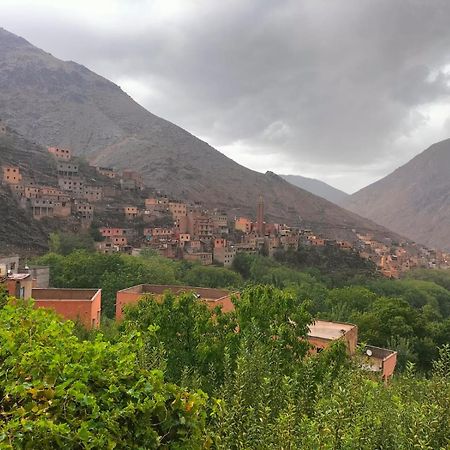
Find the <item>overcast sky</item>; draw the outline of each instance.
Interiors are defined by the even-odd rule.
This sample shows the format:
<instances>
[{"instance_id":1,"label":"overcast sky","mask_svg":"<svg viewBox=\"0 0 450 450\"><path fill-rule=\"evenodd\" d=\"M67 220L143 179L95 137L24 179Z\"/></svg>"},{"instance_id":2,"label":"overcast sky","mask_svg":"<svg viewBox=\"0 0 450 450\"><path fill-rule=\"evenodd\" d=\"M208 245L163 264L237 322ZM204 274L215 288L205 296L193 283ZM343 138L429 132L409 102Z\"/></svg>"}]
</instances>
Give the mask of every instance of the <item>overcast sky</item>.
<instances>
[{"instance_id":1,"label":"overcast sky","mask_svg":"<svg viewBox=\"0 0 450 450\"><path fill-rule=\"evenodd\" d=\"M450 137L450 1L440 0L149 0L0 0L0 25L64 60L74 60L115 82L150 111L181 126L209 143L238 162L256 170L298 174L319 178L350 193L385 175L436 141Z\"/></svg>"}]
</instances>

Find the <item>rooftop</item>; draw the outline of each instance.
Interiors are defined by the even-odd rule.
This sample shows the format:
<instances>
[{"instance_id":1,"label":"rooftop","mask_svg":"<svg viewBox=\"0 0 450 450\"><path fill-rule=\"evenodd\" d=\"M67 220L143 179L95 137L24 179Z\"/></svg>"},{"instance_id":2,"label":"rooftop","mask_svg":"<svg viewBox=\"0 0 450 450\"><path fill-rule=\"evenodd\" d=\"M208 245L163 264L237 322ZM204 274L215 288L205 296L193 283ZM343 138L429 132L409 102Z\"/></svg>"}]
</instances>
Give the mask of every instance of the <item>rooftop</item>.
<instances>
[{"instance_id":1,"label":"rooftop","mask_svg":"<svg viewBox=\"0 0 450 450\"><path fill-rule=\"evenodd\" d=\"M121 293L149 294L160 295L169 292L175 295L179 295L187 292L191 292L197 295L199 299L202 299L208 301L218 301L230 295L230 291L223 289L205 288L199 287L175 285L160 285L142 284L118 291Z\"/></svg>"},{"instance_id":2,"label":"rooftop","mask_svg":"<svg viewBox=\"0 0 450 450\"><path fill-rule=\"evenodd\" d=\"M330 340L335 340L346 334L357 326L349 323L333 322L317 320L309 326L308 336L320 338Z\"/></svg>"},{"instance_id":3,"label":"rooftop","mask_svg":"<svg viewBox=\"0 0 450 450\"><path fill-rule=\"evenodd\" d=\"M37 301L42 300L73 300L92 301L94 297L99 291L99 289L74 289L66 288L68 289L52 288L32 288L32 298Z\"/></svg>"}]
</instances>

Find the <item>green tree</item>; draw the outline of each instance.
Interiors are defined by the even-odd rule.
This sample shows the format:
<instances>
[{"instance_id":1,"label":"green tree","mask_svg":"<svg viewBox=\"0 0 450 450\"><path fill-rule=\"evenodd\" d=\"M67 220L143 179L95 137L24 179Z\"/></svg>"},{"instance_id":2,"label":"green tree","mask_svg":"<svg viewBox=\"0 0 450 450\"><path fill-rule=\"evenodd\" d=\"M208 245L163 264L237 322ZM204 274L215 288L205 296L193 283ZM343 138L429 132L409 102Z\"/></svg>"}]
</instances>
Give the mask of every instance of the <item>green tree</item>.
<instances>
[{"instance_id":1,"label":"green tree","mask_svg":"<svg viewBox=\"0 0 450 450\"><path fill-rule=\"evenodd\" d=\"M94 341L81 341L72 334L73 325L70 321L62 323L54 313L41 309L34 309L32 303L15 301L0 310L0 390L2 397L0 408L0 447L5 448L141 448L201 448L204 437L206 395L200 392L191 393L165 382L162 371L143 369L137 362L143 344L139 334L123 335L122 340L114 345L105 341L98 334Z\"/></svg>"}]
</instances>

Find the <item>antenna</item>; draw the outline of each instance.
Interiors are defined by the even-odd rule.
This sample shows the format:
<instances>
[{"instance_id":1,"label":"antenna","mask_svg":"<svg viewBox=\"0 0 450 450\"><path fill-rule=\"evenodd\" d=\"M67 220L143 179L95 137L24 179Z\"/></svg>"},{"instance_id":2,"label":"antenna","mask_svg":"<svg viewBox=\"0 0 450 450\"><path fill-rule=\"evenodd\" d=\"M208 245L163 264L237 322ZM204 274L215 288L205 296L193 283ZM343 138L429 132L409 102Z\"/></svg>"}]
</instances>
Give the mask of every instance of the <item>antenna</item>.
<instances>
[{"instance_id":1,"label":"antenna","mask_svg":"<svg viewBox=\"0 0 450 450\"><path fill-rule=\"evenodd\" d=\"M372 350L371 349L367 349L366 352L367 356L371 357L373 354Z\"/></svg>"}]
</instances>

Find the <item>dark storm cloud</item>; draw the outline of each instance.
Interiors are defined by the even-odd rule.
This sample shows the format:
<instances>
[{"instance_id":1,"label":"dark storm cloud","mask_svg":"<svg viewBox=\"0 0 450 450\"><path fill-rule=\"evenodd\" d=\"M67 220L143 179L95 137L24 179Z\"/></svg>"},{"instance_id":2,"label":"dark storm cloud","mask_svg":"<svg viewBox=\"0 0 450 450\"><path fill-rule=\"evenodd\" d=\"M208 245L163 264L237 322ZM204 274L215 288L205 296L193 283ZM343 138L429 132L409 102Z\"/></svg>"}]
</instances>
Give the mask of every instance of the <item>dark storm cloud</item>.
<instances>
[{"instance_id":1,"label":"dark storm cloud","mask_svg":"<svg viewBox=\"0 0 450 450\"><path fill-rule=\"evenodd\" d=\"M384 173L420 150L425 137L416 136L420 130L436 127L432 122L435 118L422 110L450 100L450 1L335 0L285 1L254 0L167 2L140 1L130 2L112 2L117 8L111 12L105 2L106 21L102 15L102 8L85 8L89 18L49 6L51 2L44 2L40 12L22 15L20 23L10 8L5 10L5 27L24 36L58 56L80 62L121 84L151 111L179 124L221 148L235 150L232 156L262 169L283 170L290 168L290 172L324 175L322 167L327 168L329 178L350 189ZM258 167L257 160L272 162L270 167ZM444 126L438 132L448 132L448 122L443 118ZM236 152L245 147L245 155Z\"/></svg>"}]
</instances>

